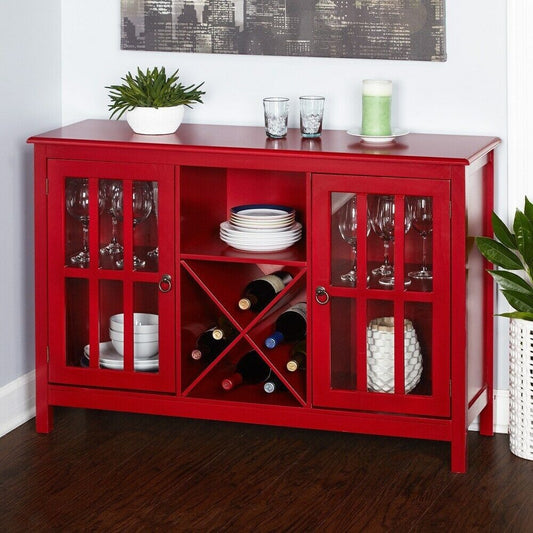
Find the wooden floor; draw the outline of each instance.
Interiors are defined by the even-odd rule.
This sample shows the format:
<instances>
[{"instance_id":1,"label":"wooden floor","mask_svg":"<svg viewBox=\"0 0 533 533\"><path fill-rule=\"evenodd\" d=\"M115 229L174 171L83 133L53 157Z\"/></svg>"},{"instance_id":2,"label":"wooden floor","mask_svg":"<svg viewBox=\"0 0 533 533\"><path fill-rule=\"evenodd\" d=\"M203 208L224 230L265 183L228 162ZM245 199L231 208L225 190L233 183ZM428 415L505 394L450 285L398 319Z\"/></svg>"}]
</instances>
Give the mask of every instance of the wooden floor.
<instances>
[{"instance_id":1,"label":"wooden floor","mask_svg":"<svg viewBox=\"0 0 533 533\"><path fill-rule=\"evenodd\" d=\"M445 443L160 417L70 409L56 409L55 429L48 435L36 435L32 420L0 439L0 532L64 531L127 532L147 531L208 532L320 532L439 531L533 532L533 462L517 458L509 452L507 436L481 437L475 433L469 434L470 468L466 476L449 472L449 445Z\"/></svg>"}]
</instances>

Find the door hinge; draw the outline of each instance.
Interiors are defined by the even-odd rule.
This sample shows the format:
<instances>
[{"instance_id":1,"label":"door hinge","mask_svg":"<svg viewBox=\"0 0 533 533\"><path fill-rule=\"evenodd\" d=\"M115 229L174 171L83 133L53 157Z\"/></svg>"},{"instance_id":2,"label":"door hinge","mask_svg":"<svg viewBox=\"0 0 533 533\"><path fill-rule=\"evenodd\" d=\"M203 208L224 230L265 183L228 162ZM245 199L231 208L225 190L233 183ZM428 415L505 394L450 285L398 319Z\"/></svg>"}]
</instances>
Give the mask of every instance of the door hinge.
<instances>
[{"instance_id":1,"label":"door hinge","mask_svg":"<svg viewBox=\"0 0 533 533\"><path fill-rule=\"evenodd\" d=\"M449 383L449 394L451 398L452 395L452 380L450 380Z\"/></svg>"},{"instance_id":2,"label":"door hinge","mask_svg":"<svg viewBox=\"0 0 533 533\"><path fill-rule=\"evenodd\" d=\"M50 360L50 355L49 346L47 346L46 349L46 356L47 364L49 364Z\"/></svg>"},{"instance_id":3,"label":"door hinge","mask_svg":"<svg viewBox=\"0 0 533 533\"><path fill-rule=\"evenodd\" d=\"M45 195L48 195L49 193L49 182L48 178L45 178Z\"/></svg>"}]
</instances>

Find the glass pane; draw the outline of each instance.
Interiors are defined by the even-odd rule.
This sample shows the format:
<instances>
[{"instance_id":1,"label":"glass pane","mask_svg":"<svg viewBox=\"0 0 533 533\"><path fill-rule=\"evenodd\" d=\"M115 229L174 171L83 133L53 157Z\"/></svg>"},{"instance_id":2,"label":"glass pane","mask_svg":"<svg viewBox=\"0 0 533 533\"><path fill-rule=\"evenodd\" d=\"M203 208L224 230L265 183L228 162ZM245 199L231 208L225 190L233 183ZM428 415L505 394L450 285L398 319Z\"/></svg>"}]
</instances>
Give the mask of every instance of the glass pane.
<instances>
[{"instance_id":1,"label":"glass pane","mask_svg":"<svg viewBox=\"0 0 533 533\"><path fill-rule=\"evenodd\" d=\"M89 342L89 283L87 279L69 278L65 279L65 296L66 304L65 308L66 352L65 350L66 359L65 364L68 366L88 366L88 357L85 356Z\"/></svg>"},{"instance_id":2,"label":"glass pane","mask_svg":"<svg viewBox=\"0 0 533 533\"><path fill-rule=\"evenodd\" d=\"M132 209L134 254L133 257L133 270L154 270L147 255L149 251L153 250L151 235L151 223L154 218L155 221L155 213L151 218L153 207L153 188L151 182L141 181L134 181L132 185ZM157 223L153 224L156 228Z\"/></svg>"},{"instance_id":3,"label":"glass pane","mask_svg":"<svg viewBox=\"0 0 533 533\"><path fill-rule=\"evenodd\" d=\"M433 248L433 198L430 196L411 196L406 198L407 205L411 221L410 230L406 238L406 274L412 282L409 290L426 291L432 291L433 268L432 254Z\"/></svg>"},{"instance_id":4,"label":"glass pane","mask_svg":"<svg viewBox=\"0 0 533 533\"><path fill-rule=\"evenodd\" d=\"M433 342L433 308L431 303L413 302L407 302L405 305L405 318L411 322L413 329L411 336L409 345L411 349L410 354L405 356L406 363L406 384L409 384L410 393L414 394L431 396L433 392L432 382ZM406 339L406 353L408 344Z\"/></svg>"},{"instance_id":5,"label":"glass pane","mask_svg":"<svg viewBox=\"0 0 533 533\"><path fill-rule=\"evenodd\" d=\"M368 214L370 221L371 231L367 240L367 259L369 266L369 286L373 288L386 289L391 289L395 287L395 247L399 241L397 233L398 227L403 227L404 234L410 229L411 223L410 211L402 196L388 195L369 195L368 200ZM404 274L404 288L410 287L412 280ZM403 221L398 219L402 210L404 214ZM401 249L400 257L405 257L404 249Z\"/></svg>"},{"instance_id":6,"label":"glass pane","mask_svg":"<svg viewBox=\"0 0 533 533\"><path fill-rule=\"evenodd\" d=\"M367 358L367 389L371 392L394 392L394 306L392 301L380 300L369 300L367 303L367 326L366 330Z\"/></svg>"},{"instance_id":7,"label":"glass pane","mask_svg":"<svg viewBox=\"0 0 533 533\"><path fill-rule=\"evenodd\" d=\"M356 390L356 326L357 322L356 299L333 297L330 302L331 308L331 373L330 380L332 389L351 390Z\"/></svg>"},{"instance_id":8,"label":"glass pane","mask_svg":"<svg viewBox=\"0 0 533 533\"><path fill-rule=\"evenodd\" d=\"M100 217L100 267L107 269L119 269L120 261L123 260L123 236L122 213L114 208L114 203L122 192L122 182L119 180L107 180L103 179L99 181L99 190L103 206Z\"/></svg>"},{"instance_id":9,"label":"glass pane","mask_svg":"<svg viewBox=\"0 0 533 533\"><path fill-rule=\"evenodd\" d=\"M157 284L153 283L138 282L140 283L134 283L133 306L133 327L135 362L135 371L144 372L157 372L159 369L159 322L158 299L159 293Z\"/></svg>"},{"instance_id":10,"label":"glass pane","mask_svg":"<svg viewBox=\"0 0 533 533\"><path fill-rule=\"evenodd\" d=\"M66 212L65 219L65 264L72 267L85 268L89 268L89 180L85 178L67 178L65 182L65 208Z\"/></svg>"},{"instance_id":11,"label":"glass pane","mask_svg":"<svg viewBox=\"0 0 533 533\"><path fill-rule=\"evenodd\" d=\"M337 285L356 286L357 224L357 211L356 207L357 197L355 194L346 192L333 192L331 195L331 236L330 240L331 244L331 284Z\"/></svg>"}]
</instances>

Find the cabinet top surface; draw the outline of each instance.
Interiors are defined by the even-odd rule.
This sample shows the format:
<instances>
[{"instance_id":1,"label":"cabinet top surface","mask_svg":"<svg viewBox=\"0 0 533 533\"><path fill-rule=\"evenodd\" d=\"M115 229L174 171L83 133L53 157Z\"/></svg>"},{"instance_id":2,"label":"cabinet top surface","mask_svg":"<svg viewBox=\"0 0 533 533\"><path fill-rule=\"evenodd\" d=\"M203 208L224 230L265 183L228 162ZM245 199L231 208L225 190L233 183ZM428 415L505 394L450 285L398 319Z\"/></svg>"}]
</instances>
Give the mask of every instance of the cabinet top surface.
<instances>
[{"instance_id":1,"label":"cabinet top surface","mask_svg":"<svg viewBox=\"0 0 533 533\"><path fill-rule=\"evenodd\" d=\"M186 124L182 124L176 133L171 135L150 136L134 134L125 121L105 120L87 120L32 137L27 141L36 144L114 146L138 149L163 149L177 151L210 151L223 152L248 151L280 155L321 156L351 155L358 158L363 157L390 159L429 159L435 162L468 164L495 148L501 142L497 137L411 133L390 143L377 145L362 142L359 137L352 136L341 130L324 130L320 139L303 139L298 129L290 128L285 139L271 139L267 138L263 127Z\"/></svg>"}]
</instances>

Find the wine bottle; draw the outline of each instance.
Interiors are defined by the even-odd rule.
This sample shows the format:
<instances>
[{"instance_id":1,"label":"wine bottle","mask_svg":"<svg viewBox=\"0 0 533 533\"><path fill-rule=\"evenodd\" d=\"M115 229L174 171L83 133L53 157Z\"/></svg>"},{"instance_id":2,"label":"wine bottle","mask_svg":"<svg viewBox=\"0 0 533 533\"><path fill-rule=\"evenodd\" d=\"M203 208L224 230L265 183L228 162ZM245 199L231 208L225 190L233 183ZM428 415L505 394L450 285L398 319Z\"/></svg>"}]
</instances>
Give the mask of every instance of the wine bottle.
<instances>
[{"instance_id":1,"label":"wine bottle","mask_svg":"<svg viewBox=\"0 0 533 533\"><path fill-rule=\"evenodd\" d=\"M294 345L291 350L289 358L286 367L288 371L293 372L305 369L306 365L306 341L302 340Z\"/></svg>"},{"instance_id":2,"label":"wine bottle","mask_svg":"<svg viewBox=\"0 0 533 533\"><path fill-rule=\"evenodd\" d=\"M263 388L265 392L270 394L274 392L287 390L284 384L277 375L272 372L264 383Z\"/></svg>"},{"instance_id":3,"label":"wine bottle","mask_svg":"<svg viewBox=\"0 0 533 533\"><path fill-rule=\"evenodd\" d=\"M304 301L296 304L280 314L275 323L275 330L265 341L265 346L271 349L275 348L278 344L284 341L287 342L298 341L305 337L307 326L307 305Z\"/></svg>"},{"instance_id":4,"label":"wine bottle","mask_svg":"<svg viewBox=\"0 0 533 533\"><path fill-rule=\"evenodd\" d=\"M258 278L250 282L244 289L243 296L238 303L238 307L242 310L250 310L256 312L263 310L275 297L292 279L292 275L285 271L277 271L270 274Z\"/></svg>"},{"instance_id":5,"label":"wine bottle","mask_svg":"<svg viewBox=\"0 0 533 533\"><path fill-rule=\"evenodd\" d=\"M217 340L225 339L229 342L235 338L237 332L233 325L230 321L226 316L221 316L217 321L217 327L213 328L212 334L213 338Z\"/></svg>"},{"instance_id":6,"label":"wine bottle","mask_svg":"<svg viewBox=\"0 0 533 533\"><path fill-rule=\"evenodd\" d=\"M196 348L192 350L191 355L192 359L199 361L200 360L206 364L211 362L228 346L229 342L225 339L214 339L212 333L215 328L211 327L202 333L197 339L196 344Z\"/></svg>"},{"instance_id":7,"label":"wine bottle","mask_svg":"<svg viewBox=\"0 0 533 533\"><path fill-rule=\"evenodd\" d=\"M235 370L235 373L222 381L222 388L228 391L233 389L242 384L255 384L260 383L266 380L270 373L270 368L267 364L256 351L251 351L242 356L241 358L237 363Z\"/></svg>"}]
</instances>

